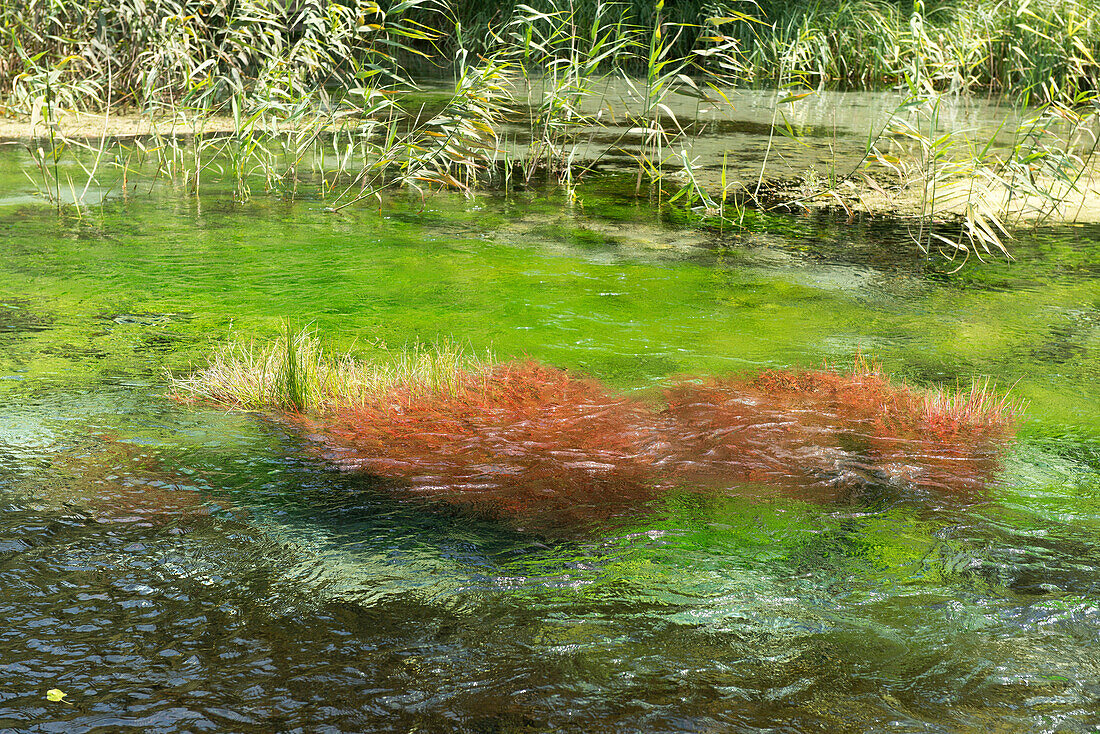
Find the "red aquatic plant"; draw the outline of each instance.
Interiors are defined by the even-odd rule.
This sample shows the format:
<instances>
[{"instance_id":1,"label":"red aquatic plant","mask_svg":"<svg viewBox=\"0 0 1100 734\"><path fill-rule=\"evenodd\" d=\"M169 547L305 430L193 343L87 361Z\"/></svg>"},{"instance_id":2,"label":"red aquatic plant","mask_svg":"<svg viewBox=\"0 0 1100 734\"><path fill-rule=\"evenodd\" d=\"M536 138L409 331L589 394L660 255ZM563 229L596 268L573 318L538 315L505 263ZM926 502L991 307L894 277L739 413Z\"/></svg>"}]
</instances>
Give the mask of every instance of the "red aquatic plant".
<instances>
[{"instance_id":1,"label":"red aquatic plant","mask_svg":"<svg viewBox=\"0 0 1100 734\"><path fill-rule=\"evenodd\" d=\"M199 490L195 477L178 470L167 467L154 455L142 450L141 446L107 435L101 434L89 437L90 443L56 454L52 461L52 474L56 479L47 485L47 493L67 505L83 508L94 522L128 524L137 527L153 527L189 520L209 514L208 493Z\"/></svg>"},{"instance_id":2,"label":"red aquatic plant","mask_svg":"<svg viewBox=\"0 0 1100 734\"><path fill-rule=\"evenodd\" d=\"M861 361L850 374L823 370L769 371L756 376L680 382L664 391L665 408L613 393L598 382L533 362L516 362L459 372L446 388L395 387L356 406L336 409L306 422L326 457L344 469L402 480L414 494L528 524L574 523L611 517L632 510L677 484L725 491L751 482L810 500L852 499L868 488L892 485L916 486L957 492L982 486L994 475L1000 440L1011 434L1012 410L980 388L966 394L925 393L891 381L875 366Z\"/></svg>"},{"instance_id":3,"label":"red aquatic plant","mask_svg":"<svg viewBox=\"0 0 1100 734\"><path fill-rule=\"evenodd\" d=\"M1001 444L1012 434L1014 407L978 385L968 393L923 392L892 382L877 365L860 359L851 373L840 373L823 370L769 371L753 378L723 378L700 383L682 383L668 391L666 413L682 455L677 462L702 474L740 475L747 479L829 490L873 482L904 483L956 492L984 486L995 472Z\"/></svg>"},{"instance_id":4,"label":"red aquatic plant","mask_svg":"<svg viewBox=\"0 0 1100 734\"><path fill-rule=\"evenodd\" d=\"M311 424L328 457L343 468L406 480L414 493L490 514L530 521L565 522L606 518L646 500L656 490L652 480L661 442L656 413L641 402L613 394L596 381L578 379L561 370L531 362L515 362L459 374L450 388L429 390L395 389L361 405L336 410Z\"/></svg>"}]
</instances>

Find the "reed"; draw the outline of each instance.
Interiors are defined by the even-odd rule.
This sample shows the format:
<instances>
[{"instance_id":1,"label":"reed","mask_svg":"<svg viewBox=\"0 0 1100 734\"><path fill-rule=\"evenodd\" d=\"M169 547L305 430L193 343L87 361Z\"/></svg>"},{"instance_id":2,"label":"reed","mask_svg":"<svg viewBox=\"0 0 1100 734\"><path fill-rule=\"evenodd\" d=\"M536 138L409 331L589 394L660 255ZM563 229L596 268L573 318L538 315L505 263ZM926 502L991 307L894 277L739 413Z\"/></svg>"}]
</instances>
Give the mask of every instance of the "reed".
<instances>
[{"instance_id":1,"label":"reed","mask_svg":"<svg viewBox=\"0 0 1100 734\"><path fill-rule=\"evenodd\" d=\"M0 6L0 81L6 110L28 114L47 97L64 108L93 109L114 106L149 110L224 104L235 95L292 109L299 100L320 101L334 91L338 98L409 81L409 72L457 68L468 58L496 56L508 45L526 71L566 81L563 100L573 93L578 68L589 78L601 70L624 69L652 85L656 51L664 62L693 58L714 34L716 20L734 21L722 35L738 49L738 77L783 83L795 78L816 82L836 80L868 86L910 81L939 90L985 89L1047 101L1069 102L1099 86L1100 72L1092 53L1100 44L1099 0L1022 0L899 4L885 0L827 0L809 4L778 0L686 0L666 5L659 0L535 0L518 6L498 0L449 4L427 0L330 0L292 4L271 0L208 3L204 0L99 0L77 3L60 0L40 0Z\"/></svg>"},{"instance_id":2,"label":"reed","mask_svg":"<svg viewBox=\"0 0 1100 734\"><path fill-rule=\"evenodd\" d=\"M1092 51L1100 46L1100 0L1025 0L901 5L887 0L830 0L809 4L777 0L621 0L536 0L513 6L500 1L447 3L443 0L320 0L316 2L172 0L40 0L0 5L0 114L28 115L36 132L28 146L39 192L60 209L69 192L77 206L107 168L122 169L124 186L144 169L197 196L206 177L228 177L241 201L258 189L291 199L305 180L316 186L332 212L365 200L382 201L382 190L402 187L424 195L443 188L470 193L481 186L529 184L542 175L574 197L574 186L598 164L584 147L612 125L621 137L607 149L623 149L638 162L634 193L684 208L693 219L740 226L743 210L726 217L729 186L707 192L696 175L685 141L691 126L672 113L671 95L694 96L709 106L726 104L724 88L748 82L772 82L781 89L836 81L865 86L905 86L913 95L902 108L926 107L930 126L898 125L869 137L866 161L882 161L925 190L924 222L931 223L945 207L956 214L956 232L922 225L917 244L949 255L1007 255L1010 227L1025 218L1043 221L1086 192L1094 151L1081 148L1100 110L1100 69ZM932 135L938 96L987 89L1043 105L1016 131L1017 143L1009 154L995 157L987 144L964 152L952 136ZM146 114L155 126L149 141L92 145L66 132L66 113L74 110L127 111ZM414 73L452 74L456 83L439 106L402 104L417 93ZM501 130L530 102L528 147L513 154L501 150ZM807 197L830 196L843 206L837 188L864 178L863 162L845 176L833 171ZM621 76L631 90L625 112L602 97L605 80ZM805 94L798 91L776 95L774 121ZM767 157L754 190L745 197L758 206ZM208 134L213 119L222 119L230 134ZM663 184L673 170L681 179L669 192ZM909 144L905 156L888 149L898 140Z\"/></svg>"}]
</instances>

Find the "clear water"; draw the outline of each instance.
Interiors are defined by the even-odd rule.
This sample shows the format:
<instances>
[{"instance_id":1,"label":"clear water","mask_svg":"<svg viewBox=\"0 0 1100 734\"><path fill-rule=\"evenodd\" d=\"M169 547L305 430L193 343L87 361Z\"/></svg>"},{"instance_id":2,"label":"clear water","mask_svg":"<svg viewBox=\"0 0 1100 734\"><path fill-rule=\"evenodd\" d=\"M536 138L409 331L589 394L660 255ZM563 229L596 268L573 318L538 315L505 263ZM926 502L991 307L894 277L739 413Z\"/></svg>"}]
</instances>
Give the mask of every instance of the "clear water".
<instances>
[{"instance_id":1,"label":"clear water","mask_svg":"<svg viewBox=\"0 0 1100 734\"><path fill-rule=\"evenodd\" d=\"M27 162L9 150L0 163L0 520L0 732L675 731L1100 732L1100 228L1078 227L1020 233L1015 263L955 266L921 258L898 222L757 216L741 237L704 234L665 223L649 205L618 196L615 182L587 187L576 206L551 196L404 201L324 215L320 201L258 198L242 205L214 180L199 199L165 185L75 216L36 204L18 170ZM315 324L334 348L368 354L378 346L449 336L504 357L527 355L633 392L675 375L847 363L858 349L880 358L891 373L921 385L987 376L1029 403L1020 434L987 494L965 499L899 490L862 503L813 503L750 486L670 493L611 518L549 535L525 531L408 497L392 484L335 471L309 451L301 436L261 416L182 406L166 399L164 369L185 370L227 339L272 336L285 316ZM71 705L46 700L51 688L64 690Z\"/></svg>"}]
</instances>

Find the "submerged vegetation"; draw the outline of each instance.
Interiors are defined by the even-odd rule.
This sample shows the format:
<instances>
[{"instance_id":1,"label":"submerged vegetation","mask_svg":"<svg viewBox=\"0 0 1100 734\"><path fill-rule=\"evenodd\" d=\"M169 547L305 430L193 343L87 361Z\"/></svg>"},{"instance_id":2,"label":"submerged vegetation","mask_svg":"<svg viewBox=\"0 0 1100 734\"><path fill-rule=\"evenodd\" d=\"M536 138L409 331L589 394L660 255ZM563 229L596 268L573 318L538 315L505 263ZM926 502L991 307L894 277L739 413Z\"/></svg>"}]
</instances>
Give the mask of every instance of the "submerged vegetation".
<instances>
[{"instance_id":1,"label":"submerged vegetation","mask_svg":"<svg viewBox=\"0 0 1100 734\"><path fill-rule=\"evenodd\" d=\"M141 177L169 177L194 194L209 176L233 182L238 199L261 189L282 196L317 195L333 212L397 186L424 194L437 189L514 188L544 180L573 189L609 149L589 146L600 131L617 138L611 147L635 161L635 193L685 210L698 221L723 228L743 221L743 205L761 206L768 156L754 182L716 178L686 152L697 123L674 111L674 98L717 108L730 106L729 89L742 84L775 84L774 130L797 138L785 114L817 85L830 82L903 88L909 93L893 124L869 134L862 166L816 178L794 203L817 199L843 207L897 174L899 186L918 193L925 222L951 213L953 228L922 226L913 237L925 251L1007 254L1008 227L1019 218L1044 220L1089 193L1100 41L1100 5L1092 0L901 4L874 0L835 0L807 5L778 2L547 0L518 5L427 0L322 0L318 2L159 0L78 3L37 0L0 7L0 112L28 118L37 191L57 205L87 203L90 189L127 191ZM964 142L936 125L939 96L978 90L1009 94L1027 110L1009 146ZM110 119L120 114L141 115L147 136L107 140ZM102 126L73 130L70 112L102 114ZM443 91L423 92L422 79L447 79Z\"/></svg>"},{"instance_id":2,"label":"submerged vegetation","mask_svg":"<svg viewBox=\"0 0 1100 734\"><path fill-rule=\"evenodd\" d=\"M172 381L174 394L182 399L275 412L281 419L305 426L323 454L341 468L406 481L413 490L439 500L528 521L599 515L681 485L723 488L748 483L817 500L849 499L895 485L960 493L981 490L997 470L1000 444L1011 435L1018 406L979 384L966 391L922 391L891 382L876 365L860 357L853 371L775 370L759 375L676 381L659 396L625 396L598 383L533 361L498 362L470 357L451 347L415 347L394 353L389 363L327 357L311 334L288 332L271 348L229 347L214 356L208 368Z\"/></svg>"}]
</instances>

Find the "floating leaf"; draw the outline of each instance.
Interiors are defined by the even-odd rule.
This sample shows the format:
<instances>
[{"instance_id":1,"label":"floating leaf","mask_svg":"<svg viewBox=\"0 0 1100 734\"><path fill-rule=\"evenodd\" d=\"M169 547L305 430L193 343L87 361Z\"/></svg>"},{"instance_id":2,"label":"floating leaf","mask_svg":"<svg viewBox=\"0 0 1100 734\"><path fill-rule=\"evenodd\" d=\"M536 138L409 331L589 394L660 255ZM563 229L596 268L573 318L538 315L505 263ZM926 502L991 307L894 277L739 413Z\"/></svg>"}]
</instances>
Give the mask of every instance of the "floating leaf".
<instances>
[{"instance_id":1,"label":"floating leaf","mask_svg":"<svg viewBox=\"0 0 1100 734\"><path fill-rule=\"evenodd\" d=\"M71 702L65 701L66 693L58 689L50 689L46 694L47 699L52 702L61 702L72 706Z\"/></svg>"}]
</instances>

